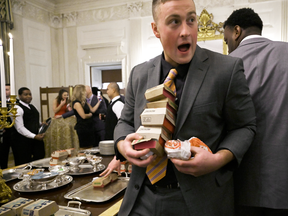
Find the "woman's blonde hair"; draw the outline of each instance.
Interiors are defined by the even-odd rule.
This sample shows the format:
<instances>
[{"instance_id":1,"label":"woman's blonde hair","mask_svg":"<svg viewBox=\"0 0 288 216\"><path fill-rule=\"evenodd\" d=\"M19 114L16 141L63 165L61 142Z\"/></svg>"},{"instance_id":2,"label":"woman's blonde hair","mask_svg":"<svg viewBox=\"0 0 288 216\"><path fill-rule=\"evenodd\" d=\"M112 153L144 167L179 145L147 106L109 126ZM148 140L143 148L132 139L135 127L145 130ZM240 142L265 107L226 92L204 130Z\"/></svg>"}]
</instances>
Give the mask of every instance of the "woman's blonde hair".
<instances>
[{"instance_id":1,"label":"woman's blonde hair","mask_svg":"<svg viewBox=\"0 0 288 216\"><path fill-rule=\"evenodd\" d=\"M73 92L72 99L71 103L76 100L79 100L83 108L86 102L86 90L85 85L76 85L74 88ZM72 104L71 105L72 107Z\"/></svg>"}]
</instances>

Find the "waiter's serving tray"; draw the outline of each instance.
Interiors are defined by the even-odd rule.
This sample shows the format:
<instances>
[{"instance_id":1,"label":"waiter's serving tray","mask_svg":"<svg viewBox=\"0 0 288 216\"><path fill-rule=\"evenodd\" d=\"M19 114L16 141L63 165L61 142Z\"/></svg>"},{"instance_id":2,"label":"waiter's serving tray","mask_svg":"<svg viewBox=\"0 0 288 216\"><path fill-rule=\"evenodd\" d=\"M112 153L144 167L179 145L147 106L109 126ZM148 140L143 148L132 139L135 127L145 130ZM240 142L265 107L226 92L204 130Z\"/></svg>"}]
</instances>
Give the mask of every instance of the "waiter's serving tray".
<instances>
[{"instance_id":1,"label":"waiter's serving tray","mask_svg":"<svg viewBox=\"0 0 288 216\"><path fill-rule=\"evenodd\" d=\"M82 201L91 202L96 202L96 203L108 201L122 191L125 190L128 184L130 178L126 177L118 177L118 180L111 183L102 188L93 188L92 183L92 182L86 184L82 186L71 191L64 195L64 198Z\"/></svg>"}]
</instances>

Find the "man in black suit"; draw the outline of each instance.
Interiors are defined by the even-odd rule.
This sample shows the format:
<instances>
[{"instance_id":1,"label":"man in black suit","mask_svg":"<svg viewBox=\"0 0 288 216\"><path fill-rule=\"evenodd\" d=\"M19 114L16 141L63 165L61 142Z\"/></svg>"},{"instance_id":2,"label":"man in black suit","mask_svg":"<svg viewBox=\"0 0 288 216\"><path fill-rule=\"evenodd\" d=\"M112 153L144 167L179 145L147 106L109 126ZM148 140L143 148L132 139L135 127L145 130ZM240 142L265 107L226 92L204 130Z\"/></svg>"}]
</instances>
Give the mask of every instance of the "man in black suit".
<instances>
[{"instance_id":1,"label":"man in black suit","mask_svg":"<svg viewBox=\"0 0 288 216\"><path fill-rule=\"evenodd\" d=\"M124 106L123 96L122 98L120 95L120 90L119 86L116 82L112 82L108 85L107 90L107 94L111 101L110 100L110 105L108 106L106 119L105 122L105 128L106 132L105 139L108 140L113 140L114 129L121 115L122 110Z\"/></svg>"},{"instance_id":2,"label":"man in black suit","mask_svg":"<svg viewBox=\"0 0 288 216\"><path fill-rule=\"evenodd\" d=\"M117 159L126 160L133 164L132 172L118 216L139 215L155 215L234 216L234 195L233 172L241 162L243 156L249 147L255 135L256 125L254 108L245 77L242 60L203 49L197 46L197 36L198 30L196 8L193 0L153 0L152 7L153 18L152 27L155 36L160 39L164 50L162 55L134 67L130 75L125 98L125 104L120 118L114 132L115 148ZM190 160L168 159L167 171L164 178L152 185L146 174L146 167L157 157L153 154L146 159L139 159L149 153L149 149L137 151L132 148L131 142L142 137L134 133L141 125L140 116L144 109L147 102L144 96L146 90L163 83L171 69L176 69L177 73L175 80L178 109L173 139L187 140L194 136L200 139L209 146L213 154L201 148L191 146L190 150L193 156Z\"/></svg>"},{"instance_id":3,"label":"man in black suit","mask_svg":"<svg viewBox=\"0 0 288 216\"><path fill-rule=\"evenodd\" d=\"M1 169L5 169L8 167L8 163L10 147L12 146L11 133L12 129L10 128L4 128L2 131L2 142L0 142L0 167ZM6 93L6 97L7 105L8 109L12 108L9 106L10 100L10 84L6 84L5 87ZM11 119L10 118L6 119L11 123ZM19 103L18 98L16 102Z\"/></svg>"},{"instance_id":4,"label":"man in black suit","mask_svg":"<svg viewBox=\"0 0 288 216\"><path fill-rule=\"evenodd\" d=\"M106 115L107 110L106 105L103 99L101 97L101 101L102 100L98 109L94 112L92 117L94 122L94 128L96 139L96 145L94 146L98 146L100 141L104 140L105 138L105 124L101 119L100 121L99 115L100 113ZM88 103L93 107L97 104L99 99L98 98L96 95L92 94L92 92L91 87L86 85L86 97L87 103Z\"/></svg>"}]
</instances>

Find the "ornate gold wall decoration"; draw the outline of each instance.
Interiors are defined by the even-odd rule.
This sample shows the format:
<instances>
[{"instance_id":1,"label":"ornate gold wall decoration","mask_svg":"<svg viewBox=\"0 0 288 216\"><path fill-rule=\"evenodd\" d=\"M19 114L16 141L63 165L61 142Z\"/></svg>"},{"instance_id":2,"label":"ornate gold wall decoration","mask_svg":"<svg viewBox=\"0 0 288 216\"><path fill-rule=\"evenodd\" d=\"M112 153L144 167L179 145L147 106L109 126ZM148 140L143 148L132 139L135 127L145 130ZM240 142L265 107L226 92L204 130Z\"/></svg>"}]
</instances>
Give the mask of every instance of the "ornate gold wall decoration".
<instances>
[{"instance_id":1,"label":"ornate gold wall decoration","mask_svg":"<svg viewBox=\"0 0 288 216\"><path fill-rule=\"evenodd\" d=\"M197 16L198 24L198 33L197 40L200 41L213 40L217 40L222 39L223 41L223 54L228 54L228 49L226 44L224 40L224 36L223 31L224 33L223 27L223 23L221 22L218 24L214 22L213 21L214 17L212 13L209 14L206 9L203 9L203 10L200 15L201 16Z\"/></svg>"}]
</instances>

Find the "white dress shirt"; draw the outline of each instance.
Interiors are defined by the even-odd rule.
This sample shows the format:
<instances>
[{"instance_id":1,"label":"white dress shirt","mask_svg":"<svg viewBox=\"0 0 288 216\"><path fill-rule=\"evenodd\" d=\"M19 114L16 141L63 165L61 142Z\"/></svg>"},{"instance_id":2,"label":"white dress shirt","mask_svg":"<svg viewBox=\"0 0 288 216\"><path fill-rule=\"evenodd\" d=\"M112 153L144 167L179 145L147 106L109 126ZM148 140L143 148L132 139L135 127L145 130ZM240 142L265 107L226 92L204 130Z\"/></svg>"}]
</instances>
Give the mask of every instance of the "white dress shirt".
<instances>
[{"instance_id":1,"label":"white dress shirt","mask_svg":"<svg viewBox=\"0 0 288 216\"><path fill-rule=\"evenodd\" d=\"M263 36L259 35L250 35L246 37L242 39L242 40L239 45L246 40L254 38L263 38Z\"/></svg>"},{"instance_id":2,"label":"white dress shirt","mask_svg":"<svg viewBox=\"0 0 288 216\"><path fill-rule=\"evenodd\" d=\"M16 116L14 127L16 128L17 132L26 137L32 139L37 135L31 132L26 128L25 128L23 120L23 116L24 112L22 108L18 105L15 105L15 108L17 108L17 118ZM18 102L25 106L29 109L30 109L29 105L21 100Z\"/></svg>"},{"instance_id":3,"label":"white dress shirt","mask_svg":"<svg viewBox=\"0 0 288 216\"><path fill-rule=\"evenodd\" d=\"M112 109L115 114L117 117L119 119L121 115L123 107L124 107L124 103L120 101L118 101L113 105ZM115 97L111 100L111 104L115 101L119 99L120 97L120 95Z\"/></svg>"}]
</instances>

